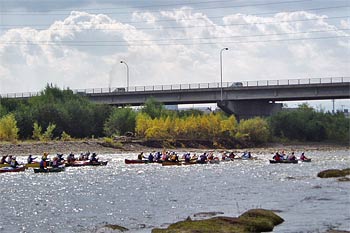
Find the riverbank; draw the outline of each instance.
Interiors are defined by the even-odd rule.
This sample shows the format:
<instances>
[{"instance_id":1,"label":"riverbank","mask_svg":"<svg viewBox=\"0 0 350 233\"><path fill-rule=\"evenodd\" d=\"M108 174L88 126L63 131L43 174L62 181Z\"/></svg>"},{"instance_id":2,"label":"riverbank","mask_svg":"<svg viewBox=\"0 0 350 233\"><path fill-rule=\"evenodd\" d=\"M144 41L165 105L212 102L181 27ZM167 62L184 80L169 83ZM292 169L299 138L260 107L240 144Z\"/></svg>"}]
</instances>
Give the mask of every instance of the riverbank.
<instances>
[{"instance_id":1,"label":"riverbank","mask_svg":"<svg viewBox=\"0 0 350 233\"><path fill-rule=\"evenodd\" d=\"M122 139L117 142L120 147L114 148L105 144L103 139L85 139L83 140L61 141L40 142L34 141L19 141L15 143L0 143L0 155L11 154L11 155L24 156L31 154L35 155L39 155L45 152L52 154L61 153L65 154L72 153L76 154L88 151L100 154L114 154L126 152L136 152L144 151L146 152L155 150L158 151L162 149L144 146L141 141L126 140ZM324 151L341 150L349 150L350 146L336 144L326 143L308 142L310 143L270 143L263 146L252 148L239 148L241 149L230 148L224 149L220 148L216 149L199 147L201 148L165 148L170 150L193 151L199 151L212 150L220 151L227 150L241 152L248 150L255 154L261 154L272 153L283 150L287 152L292 151L300 152L301 151L314 151L320 150Z\"/></svg>"}]
</instances>

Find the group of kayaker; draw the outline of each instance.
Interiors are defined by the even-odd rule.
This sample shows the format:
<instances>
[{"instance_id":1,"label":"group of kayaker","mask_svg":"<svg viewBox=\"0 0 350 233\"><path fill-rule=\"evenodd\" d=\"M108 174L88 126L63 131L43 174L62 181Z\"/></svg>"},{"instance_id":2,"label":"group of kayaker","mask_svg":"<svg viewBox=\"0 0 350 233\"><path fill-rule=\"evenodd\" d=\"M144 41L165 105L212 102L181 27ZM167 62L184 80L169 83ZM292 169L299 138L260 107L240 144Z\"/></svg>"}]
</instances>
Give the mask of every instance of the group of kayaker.
<instances>
[{"instance_id":1,"label":"group of kayaker","mask_svg":"<svg viewBox=\"0 0 350 233\"><path fill-rule=\"evenodd\" d=\"M15 156L9 155L5 155L1 157L0 164L8 164L11 166L9 167L15 168L20 164L17 161Z\"/></svg>"},{"instance_id":2,"label":"group of kayaker","mask_svg":"<svg viewBox=\"0 0 350 233\"><path fill-rule=\"evenodd\" d=\"M51 162L48 158L48 153L45 152L41 158L41 160L39 166L41 169L45 169L49 164L52 167L57 167L61 166L65 164L69 164L73 163L78 160L79 161L90 161L91 163L96 162L98 162L97 154L95 153L90 154L90 152L85 153L81 153L81 154L77 160L72 152L68 155L67 156L67 160L63 159L63 154L58 154L52 158ZM30 154L27 159L27 163L29 164L36 163L35 159L38 157L33 158Z\"/></svg>"},{"instance_id":3,"label":"group of kayaker","mask_svg":"<svg viewBox=\"0 0 350 233\"><path fill-rule=\"evenodd\" d=\"M148 156L143 153L145 152L142 152L137 156L137 160L151 162L149 163L158 162L162 162L166 161L173 162L179 162L179 156L176 152L172 151L165 151L159 152L154 151L150 153L149 152ZM181 157L181 159L185 161L185 163L195 162L200 163L206 163L212 161L220 161L220 160L219 156L215 156L213 152L205 152L199 155L195 153L191 154L190 152L185 152ZM221 160L225 161L232 160L236 158L236 155L232 152L225 152L227 153L222 153L222 155ZM244 152L242 156L238 158L245 159L252 159L251 152Z\"/></svg>"},{"instance_id":4,"label":"group of kayaker","mask_svg":"<svg viewBox=\"0 0 350 233\"><path fill-rule=\"evenodd\" d=\"M280 152L282 153L277 152L274 154L273 159L276 161L286 160L291 161L296 161L297 159L294 152L293 153L292 151L290 155L286 155L284 151ZM304 152L302 152L302 154L300 156L300 160L304 161L309 159L305 156Z\"/></svg>"}]
</instances>

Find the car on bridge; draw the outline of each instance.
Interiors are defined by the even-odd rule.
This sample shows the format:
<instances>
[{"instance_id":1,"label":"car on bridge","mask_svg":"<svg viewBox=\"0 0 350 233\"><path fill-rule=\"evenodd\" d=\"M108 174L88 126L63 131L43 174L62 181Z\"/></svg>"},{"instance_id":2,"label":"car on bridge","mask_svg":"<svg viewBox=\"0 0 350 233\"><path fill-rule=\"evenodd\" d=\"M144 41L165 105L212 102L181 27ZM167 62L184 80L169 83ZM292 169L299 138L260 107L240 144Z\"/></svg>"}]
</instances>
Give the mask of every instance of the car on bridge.
<instances>
[{"instance_id":1,"label":"car on bridge","mask_svg":"<svg viewBox=\"0 0 350 233\"><path fill-rule=\"evenodd\" d=\"M243 83L241 82L234 82L229 86L232 87L243 87Z\"/></svg>"}]
</instances>

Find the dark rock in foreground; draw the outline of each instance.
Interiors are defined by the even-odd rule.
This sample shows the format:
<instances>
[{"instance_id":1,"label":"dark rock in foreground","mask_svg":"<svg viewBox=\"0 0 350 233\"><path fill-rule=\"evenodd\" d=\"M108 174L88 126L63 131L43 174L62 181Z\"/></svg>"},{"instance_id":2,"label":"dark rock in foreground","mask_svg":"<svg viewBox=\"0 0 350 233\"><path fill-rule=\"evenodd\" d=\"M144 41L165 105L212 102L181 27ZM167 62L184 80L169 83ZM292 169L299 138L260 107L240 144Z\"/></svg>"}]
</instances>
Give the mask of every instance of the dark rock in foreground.
<instances>
[{"instance_id":1,"label":"dark rock in foreground","mask_svg":"<svg viewBox=\"0 0 350 233\"><path fill-rule=\"evenodd\" d=\"M124 227L117 225L111 224L107 224L105 225L101 228L96 231L96 233L110 233L123 232L128 231L128 229Z\"/></svg>"},{"instance_id":2,"label":"dark rock in foreground","mask_svg":"<svg viewBox=\"0 0 350 233\"><path fill-rule=\"evenodd\" d=\"M346 168L348 169L339 170L341 169L331 169L319 172L317 176L321 178L328 178L343 177L349 175L350 175L350 168Z\"/></svg>"},{"instance_id":3,"label":"dark rock in foreground","mask_svg":"<svg viewBox=\"0 0 350 233\"><path fill-rule=\"evenodd\" d=\"M272 211L263 209L253 209L244 213L237 218L220 216L204 220L192 220L190 219L172 224L166 229L153 229L151 233L229 233L234 232L238 233L259 232L265 232L272 231L275 226L283 222L284 220Z\"/></svg>"}]
</instances>

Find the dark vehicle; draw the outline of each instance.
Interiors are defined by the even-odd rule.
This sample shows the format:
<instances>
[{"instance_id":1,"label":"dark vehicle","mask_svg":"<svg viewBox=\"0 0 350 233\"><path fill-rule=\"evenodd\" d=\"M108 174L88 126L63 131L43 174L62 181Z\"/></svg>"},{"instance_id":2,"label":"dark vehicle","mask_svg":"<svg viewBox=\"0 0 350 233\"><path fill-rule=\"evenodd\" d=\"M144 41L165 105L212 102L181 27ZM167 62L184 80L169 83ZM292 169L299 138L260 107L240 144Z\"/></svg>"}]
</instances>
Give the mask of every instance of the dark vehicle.
<instances>
[{"instance_id":1,"label":"dark vehicle","mask_svg":"<svg viewBox=\"0 0 350 233\"><path fill-rule=\"evenodd\" d=\"M233 82L230 87L243 87L243 83L241 82Z\"/></svg>"},{"instance_id":2,"label":"dark vehicle","mask_svg":"<svg viewBox=\"0 0 350 233\"><path fill-rule=\"evenodd\" d=\"M127 90L124 88L117 88L112 92L124 92Z\"/></svg>"}]
</instances>

